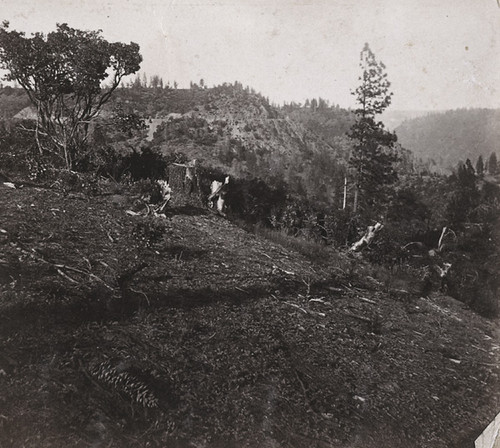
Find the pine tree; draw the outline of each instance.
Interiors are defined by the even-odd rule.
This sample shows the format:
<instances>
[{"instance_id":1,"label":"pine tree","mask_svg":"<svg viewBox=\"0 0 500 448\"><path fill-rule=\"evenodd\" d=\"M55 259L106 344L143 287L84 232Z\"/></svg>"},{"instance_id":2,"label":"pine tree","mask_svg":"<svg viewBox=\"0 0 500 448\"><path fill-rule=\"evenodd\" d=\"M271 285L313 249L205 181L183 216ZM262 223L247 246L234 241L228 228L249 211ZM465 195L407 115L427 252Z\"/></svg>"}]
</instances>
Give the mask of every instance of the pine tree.
<instances>
[{"instance_id":1,"label":"pine tree","mask_svg":"<svg viewBox=\"0 0 500 448\"><path fill-rule=\"evenodd\" d=\"M498 166L497 157L495 152L492 152L488 161L488 170L489 174L493 175L498 173Z\"/></svg>"},{"instance_id":2,"label":"pine tree","mask_svg":"<svg viewBox=\"0 0 500 448\"><path fill-rule=\"evenodd\" d=\"M163 84L163 82L160 76L158 75L154 75L150 78L150 82L149 84L151 88L155 89L162 88Z\"/></svg>"},{"instance_id":3,"label":"pine tree","mask_svg":"<svg viewBox=\"0 0 500 448\"><path fill-rule=\"evenodd\" d=\"M478 159L476 163L476 170L477 176L482 177L484 173L484 164L483 160L482 155L479 155Z\"/></svg>"},{"instance_id":4,"label":"pine tree","mask_svg":"<svg viewBox=\"0 0 500 448\"><path fill-rule=\"evenodd\" d=\"M469 158L467 159L465 164L460 165L458 171L458 182L460 186L464 189L475 189L476 173Z\"/></svg>"},{"instance_id":5,"label":"pine tree","mask_svg":"<svg viewBox=\"0 0 500 448\"><path fill-rule=\"evenodd\" d=\"M397 140L396 135L387 131L381 121L376 121L376 117L384 111L391 103L390 83L385 72L385 66L382 62L378 62L366 43L361 55L360 66L362 70L361 84L352 94L356 96L358 107L355 111L356 121L351 128L349 135L354 142L353 149L350 160L350 165L354 168L356 177L356 191L359 195L359 203L371 208L386 201L387 186L398 180L393 165L398 159L395 152L394 145Z\"/></svg>"},{"instance_id":6,"label":"pine tree","mask_svg":"<svg viewBox=\"0 0 500 448\"><path fill-rule=\"evenodd\" d=\"M140 74L137 74L133 82L132 87L134 89L140 89L142 87Z\"/></svg>"},{"instance_id":7,"label":"pine tree","mask_svg":"<svg viewBox=\"0 0 500 448\"><path fill-rule=\"evenodd\" d=\"M456 174L451 177L454 184L454 190L450 196L446 211L447 217L451 226L458 226L467 221L470 212L477 206L479 198L479 194L476 183L476 173L469 158L465 164L459 163Z\"/></svg>"}]
</instances>

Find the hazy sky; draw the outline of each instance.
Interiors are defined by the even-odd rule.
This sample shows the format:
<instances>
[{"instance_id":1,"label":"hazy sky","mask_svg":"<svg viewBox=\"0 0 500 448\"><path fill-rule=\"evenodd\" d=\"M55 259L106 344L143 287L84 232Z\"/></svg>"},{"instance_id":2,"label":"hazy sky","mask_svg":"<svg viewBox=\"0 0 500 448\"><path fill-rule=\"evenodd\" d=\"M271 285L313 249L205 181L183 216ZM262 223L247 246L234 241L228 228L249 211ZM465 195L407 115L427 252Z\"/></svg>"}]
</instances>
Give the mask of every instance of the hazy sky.
<instances>
[{"instance_id":1,"label":"hazy sky","mask_svg":"<svg viewBox=\"0 0 500 448\"><path fill-rule=\"evenodd\" d=\"M365 42L369 43L377 58L385 63L394 94L392 109L443 109L463 107L500 107L500 8L496 0L162 0L0 0L1 19L10 20L11 28L28 32L53 30L56 23L67 23L72 27L84 29L102 29L107 40L139 43L144 60L141 69L149 75L157 74L170 81L176 80L181 87L203 78L208 86L237 80L256 89L277 103L320 96L342 106L353 106L353 98L350 93L357 85L359 54Z\"/></svg>"}]
</instances>

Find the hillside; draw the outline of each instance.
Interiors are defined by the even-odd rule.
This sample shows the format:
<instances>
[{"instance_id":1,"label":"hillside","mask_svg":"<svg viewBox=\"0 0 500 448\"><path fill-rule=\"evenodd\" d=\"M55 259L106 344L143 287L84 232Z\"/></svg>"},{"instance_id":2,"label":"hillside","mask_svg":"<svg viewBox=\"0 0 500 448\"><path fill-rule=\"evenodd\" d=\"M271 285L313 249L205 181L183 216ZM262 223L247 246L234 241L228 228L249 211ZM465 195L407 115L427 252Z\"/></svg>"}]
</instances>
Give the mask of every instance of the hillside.
<instances>
[{"instance_id":1,"label":"hillside","mask_svg":"<svg viewBox=\"0 0 500 448\"><path fill-rule=\"evenodd\" d=\"M353 124L355 120L354 114L351 110L343 109L338 106L330 106L321 99L317 107L308 106L308 107L291 104L281 108L282 112L295 121L299 123L307 129L322 137L322 139L334 146L337 138L345 136Z\"/></svg>"},{"instance_id":2,"label":"hillside","mask_svg":"<svg viewBox=\"0 0 500 448\"><path fill-rule=\"evenodd\" d=\"M399 127L405 121L414 119L420 117L426 116L431 112L423 110L394 110L390 107L382 113L380 118L381 120L389 130L393 131Z\"/></svg>"},{"instance_id":3,"label":"hillside","mask_svg":"<svg viewBox=\"0 0 500 448\"><path fill-rule=\"evenodd\" d=\"M449 170L455 167L459 161L464 162L468 157L474 164L481 154L486 161L492 152L498 152L498 142L500 138L500 110L486 109L460 109L444 112L429 114L425 116L407 120L395 129L401 144L406 148L412 151L416 157L432 159L437 166L443 170Z\"/></svg>"},{"instance_id":4,"label":"hillside","mask_svg":"<svg viewBox=\"0 0 500 448\"><path fill-rule=\"evenodd\" d=\"M141 146L151 146L167 156L178 155L185 159L197 159L201 164L240 179L261 178L270 186L279 187L286 183L291 192L325 205L338 204L349 152L349 143L341 136L350 125L351 117L349 112L334 107L317 113L305 110L300 113L290 113L272 106L265 97L237 82L209 88L193 87L189 89L155 88L119 88L100 114L101 118L109 119L117 109L146 118L146 124L149 128L142 145L137 138L134 142L126 142L126 136L118 136L116 132L104 130L110 126L100 127L99 134L92 140L93 144L114 145L120 146L119 152L134 150L140 150ZM28 104L26 97L21 89L3 88L0 92L0 108L5 119L10 119ZM112 132L107 138L100 135L106 132Z\"/></svg>"},{"instance_id":5,"label":"hillside","mask_svg":"<svg viewBox=\"0 0 500 448\"><path fill-rule=\"evenodd\" d=\"M313 260L270 241L257 237L202 209L182 208L168 209L166 218L128 215L126 209L140 210L140 189L101 182L97 197L66 189L25 187L13 190L0 184L0 314L0 445L34 447L86 446L105 447L164 446L180 447L400 447L467 448L498 411L498 351L499 337L495 322L479 317L460 303L439 293L420 299L415 279L384 281L384 273L356 258L325 249Z\"/></svg>"},{"instance_id":6,"label":"hillside","mask_svg":"<svg viewBox=\"0 0 500 448\"><path fill-rule=\"evenodd\" d=\"M293 193L303 193L311 199L326 203L336 201L341 185L349 151L348 145L342 141L327 141L326 137L305 126L284 112L271 106L265 98L236 84L204 89L176 90L165 97L166 110L163 118L157 114L153 125L156 129L151 143L165 154L181 154L190 159L196 158L203 165L218 169L238 178L261 178L273 186L286 182Z\"/></svg>"},{"instance_id":7,"label":"hillside","mask_svg":"<svg viewBox=\"0 0 500 448\"><path fill-rule=\"evenodd\" d=\"M23 90L19 88L13 88L9 86L1 87L0 88L0 119L10 119L13 117L24 108L28 106L30 102L27 96Z\"/></svg>"}]
</instances>

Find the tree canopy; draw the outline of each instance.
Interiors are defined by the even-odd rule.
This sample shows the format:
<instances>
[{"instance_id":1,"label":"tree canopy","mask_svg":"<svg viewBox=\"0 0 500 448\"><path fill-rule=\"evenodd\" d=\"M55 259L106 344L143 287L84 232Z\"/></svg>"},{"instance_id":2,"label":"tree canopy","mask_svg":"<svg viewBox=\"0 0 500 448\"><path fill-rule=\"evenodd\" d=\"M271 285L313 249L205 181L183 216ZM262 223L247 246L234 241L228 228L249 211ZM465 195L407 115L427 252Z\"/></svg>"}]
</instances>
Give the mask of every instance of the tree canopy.
<instances>
[{"instance_id":1,"label":"tree canopy","mask_svg":"<svg viewBox=\"0 0 500 448\"><path fill-rule=\"evenodd\" d=\"M15 81L26 91L39 116L34 131L41 155L53 154L62 159L66 168L71 169L84 154L89 124L99 113L123 78L138 71L142 60L138 44L111 43L103 38L100 31L84 31L72 28L65 24L57 24L57 30L47 34L35 33L28 37L22 32L10 30L8 22L4 22L0 28L0 68L7 70L4 80Z\"/></svg>"},{"instance_id":2,"label":"tree canopy","mask_svg":"<svg viewBox=\"0 0 500 448\"><path fill-rule=\"evenodd\" d=\"M479 156L476 163L476 171L477 175L481 177L484 173L484 164L482 156L483 155L479 155Z\"/></svg>"},{"instance_id":3,"label":"tree canopy","mask_svg":"<svg viewBox=\"0 0 500 448\"><path fill-rule=\"evenodd\" d=\"M495 152L492 152L488 160L488 172L493 175L498 173L498 164L497 157Z\"/></svg>"},{"instance_id":4,"label":"tree canopy","mask_svg":"<svg viewBox=\"0 0 500 448\"><path fill-rule=\"evenodd\" d=\"M356 120L350 130L349 136L354 140L354 144L350 162L356 173L356 183L357 189L360 193L362 202L371 206L383 197L382 191L384 186L393 183L397 178L393 165L397 160L394 149L394 144L397 140L396 135L387 131L381 121L376 121L376 117L390 105L392 93L389 91L390 83L385 72L385 65L381 62L377 61L374 54L370 49L366 43L361 53L360 66L363 74L359 77L360 84L352 94L356 97L358 107L355 111Z\"/></svg>"}]
</instances>

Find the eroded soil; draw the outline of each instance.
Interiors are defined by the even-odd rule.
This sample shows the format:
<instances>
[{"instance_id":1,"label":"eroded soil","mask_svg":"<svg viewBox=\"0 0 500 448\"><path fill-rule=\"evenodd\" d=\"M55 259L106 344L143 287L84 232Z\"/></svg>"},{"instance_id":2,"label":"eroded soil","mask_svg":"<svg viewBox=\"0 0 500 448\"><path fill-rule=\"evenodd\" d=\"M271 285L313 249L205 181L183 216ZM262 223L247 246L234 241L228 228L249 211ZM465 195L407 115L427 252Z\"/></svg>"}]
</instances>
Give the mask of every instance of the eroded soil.
<instances>
[{"instance_id":1,"label":"eroded soil","mask_svg":"<svg viewBox=\"0 0 500 448\"><path fill-rule=\"evenodd\" d=\"M125 193L93 197L50 189L27 187L15 190L0 186L0 445L7 447L132 447L137 446L166 447L468 447L500 409L498 396L499 350L497 322L480 317L450 297L434 294L425 299L409 291L391 288L371 276L362 261L332 252L332 259L318 263L243 230L224 219L200 209L169 209L166 218L126 214L127 210L139 210L137 197Z\"/></svg>"}]
</instances>

